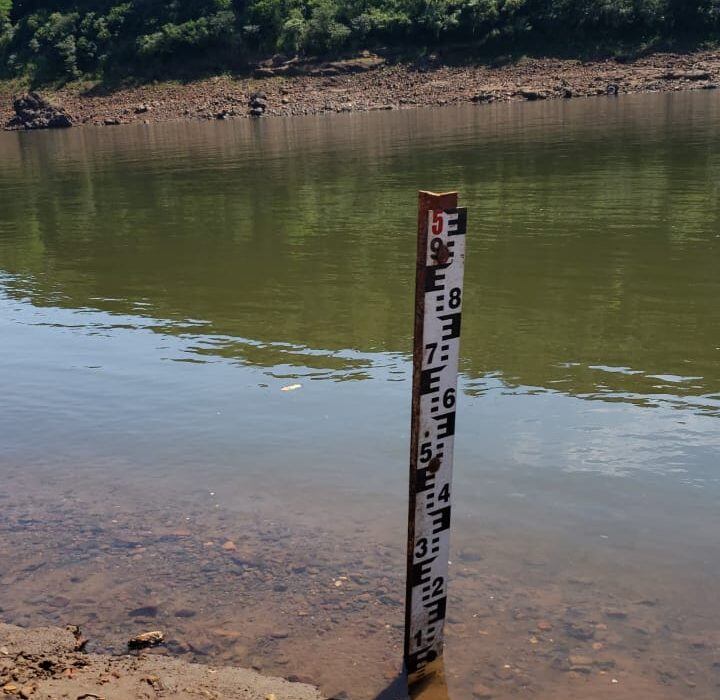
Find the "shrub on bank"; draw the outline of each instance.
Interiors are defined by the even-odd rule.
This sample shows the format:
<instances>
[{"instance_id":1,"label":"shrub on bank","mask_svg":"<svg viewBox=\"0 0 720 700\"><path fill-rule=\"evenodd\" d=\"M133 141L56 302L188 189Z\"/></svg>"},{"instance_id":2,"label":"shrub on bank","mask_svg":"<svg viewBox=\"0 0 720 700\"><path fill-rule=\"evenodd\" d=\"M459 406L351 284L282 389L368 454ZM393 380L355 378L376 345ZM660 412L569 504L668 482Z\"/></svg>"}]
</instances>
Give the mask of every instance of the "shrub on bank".
<instances>
[{"instance_id":1,"label":"shrub on bank","mask_svg":"<svg viewBox=\"0 0 720 700\"><path fill-rule=\"evenodd\" d=\"M503 54L520 50L569 51L588 53L624 48L629 50L658 43L716 40L720 33L720 0L183 0L129 0L121 4L114 0L0 0L0 72L6 77L25 75L37 81L68 80L82 76L113 77L164 77L181 66L182 71L239 67L249 60L281 52L311 56L333 55L362 48L384 47L402 51L417 51L457 45L489 53Z\"/></svg>"}]
</instances>

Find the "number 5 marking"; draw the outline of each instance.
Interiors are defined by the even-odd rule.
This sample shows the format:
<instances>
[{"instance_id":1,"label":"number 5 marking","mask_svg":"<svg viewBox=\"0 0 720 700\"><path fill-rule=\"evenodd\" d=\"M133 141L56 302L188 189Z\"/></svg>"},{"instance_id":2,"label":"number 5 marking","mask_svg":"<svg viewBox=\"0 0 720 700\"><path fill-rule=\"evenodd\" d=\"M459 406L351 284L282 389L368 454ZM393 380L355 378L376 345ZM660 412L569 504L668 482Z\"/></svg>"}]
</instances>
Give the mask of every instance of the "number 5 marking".
<instances>
[{"instance_id":1,"label":"number 5 marking","mask_svg":"<svg viewBox=\"0 0 720 700\"><path fill-rule=\"evenodd\" d=\"M433 210L432 215L431 232L435 235L439 235L443 232L444 226L444 212L441 210Z\"/></svg>"}]
</instances>

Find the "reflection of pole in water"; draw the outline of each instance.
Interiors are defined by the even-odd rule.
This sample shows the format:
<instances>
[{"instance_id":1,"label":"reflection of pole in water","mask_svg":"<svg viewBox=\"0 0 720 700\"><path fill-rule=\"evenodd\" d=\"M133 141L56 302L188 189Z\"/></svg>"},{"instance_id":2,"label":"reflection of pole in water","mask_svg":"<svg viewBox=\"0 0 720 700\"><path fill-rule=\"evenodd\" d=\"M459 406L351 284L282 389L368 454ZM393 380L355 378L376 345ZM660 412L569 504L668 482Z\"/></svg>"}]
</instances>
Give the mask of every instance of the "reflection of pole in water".
<instances>
[{"instance_id":1,"label":"reflection of pole in water","mask_svg":"<svg viewBox=\"0 0 720 700\"><path fill-rule=\"evenodd\" d=\"M455 424L455 410L462 304L462 293L465 251L466 210L457 208L458 193L435 194L420 191L419 198L416 275L410 466L404 661L411 687L418 687L423 694L412 697L443 698L447 695L429 695L433 687L432 676L440 676L447 597L452 470Z\"/></svg>"},{"instance_id":2,"label":"reflection of pole in water","mask_svg":"<svg viewBox=\"0 0 720 700\"><path fill-rule=\"evenodd\" d=\"M426 667L426 672L422 679L410 684L409 689L410 700L449 700L449 696L446 683L442 657L441 657L429 663Z\"/></svg>"}]
</instances>

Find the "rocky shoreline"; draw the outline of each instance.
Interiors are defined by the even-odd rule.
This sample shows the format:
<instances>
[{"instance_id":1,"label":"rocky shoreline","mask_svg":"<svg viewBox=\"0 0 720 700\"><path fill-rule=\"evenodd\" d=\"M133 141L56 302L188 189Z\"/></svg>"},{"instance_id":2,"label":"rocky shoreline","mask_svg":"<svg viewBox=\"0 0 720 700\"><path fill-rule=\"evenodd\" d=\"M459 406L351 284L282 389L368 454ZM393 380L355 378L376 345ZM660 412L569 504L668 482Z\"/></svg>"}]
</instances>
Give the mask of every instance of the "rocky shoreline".
<instances>
[{"instance_id":1,"label":"rocky shoreline","mask_svg":"<svg viewBox=\"0 0 720 700\"><path fill-rule=\"evenodd\" d=\"M556 98L568 99L607 95L717 88L720 84L720 50L680 54L655 54L627 62L609 59L589 62L554 58L526 59L500 66L474 65L448 65L431 56L421 63L391 63L380 57L367 54L354 59L329 63L300 64L290 61L259 66L252 77L219 76L189 83L158 83L109 91L98 87L67 87L44 95L76 125L113 125L196 119L202 120L291 116L398 109L471 103L484 104L497 102L538 100ZM0 122L11 128L23 128L12 108L18 91L6 84L0 87Z\"/></svg>"},{"instance_id":2,"label":"rocky shoreline","mask_svg":"<svg viewBox=\"0 0 720 700\"><path fill-rule=\"evenodd\" d=\"M77 629L52 627L28 629L0 623L0 692L7 698L21 698L25 700L55 700L62 698L93 700L136 700L140 698L171 698L179 700L195 698L211 698L227 700L322 700L319 691L310 685L264 676L252 670L222 666L202 665L151 653L113 656L105 654L88 654L83 651L85 642Z\"/></svg>"}]
</instances>

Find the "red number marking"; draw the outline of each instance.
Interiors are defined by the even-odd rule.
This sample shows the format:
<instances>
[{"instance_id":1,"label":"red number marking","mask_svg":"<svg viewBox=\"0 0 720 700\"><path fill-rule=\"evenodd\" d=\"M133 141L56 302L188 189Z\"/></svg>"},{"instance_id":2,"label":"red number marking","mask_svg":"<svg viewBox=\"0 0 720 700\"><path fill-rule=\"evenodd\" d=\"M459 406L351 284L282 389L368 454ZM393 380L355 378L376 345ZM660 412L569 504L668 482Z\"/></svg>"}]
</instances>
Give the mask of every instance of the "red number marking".
<instances>
[{"instance_id":1,"label":"red number marking","mask_svg":"<svg viewBox=\"0 0 720 700\"><path fill-rule=\"evenodd\" d=\"M434 210L432 214L432 219L431 232L435 235L439 235L442 233L444 226L444 219L442 210Z\"/></svg>"}]
</instances>

